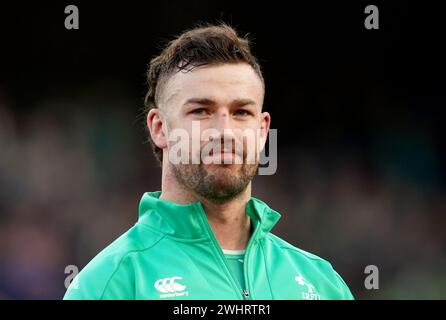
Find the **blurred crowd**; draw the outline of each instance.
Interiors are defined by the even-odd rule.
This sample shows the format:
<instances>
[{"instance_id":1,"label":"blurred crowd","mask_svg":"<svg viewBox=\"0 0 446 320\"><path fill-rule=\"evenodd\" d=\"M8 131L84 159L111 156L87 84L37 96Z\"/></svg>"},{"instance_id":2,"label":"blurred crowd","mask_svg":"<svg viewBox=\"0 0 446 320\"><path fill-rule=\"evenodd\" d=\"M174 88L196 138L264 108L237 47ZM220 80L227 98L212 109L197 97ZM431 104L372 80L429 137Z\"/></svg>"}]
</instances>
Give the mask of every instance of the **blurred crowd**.
<instances>
[{"instance_id":1,"label":"blurred crowd","mask_svg":"<svg viewBox=\"0 0 446 320\"><path fill-rule=\"evenodd\" d=\"M65 267L73 264L80 269L102 249L136 222L140 197L147 191L160 190L160 169L152 155L140 122L140 100L125 95L116 88L104 94L99 91L68 99L54 98L40 102L32 108L16 111L6 95L0 93L0 299L61 299L64 293ZM278 170L275 175L255 177L253 193L283 215L273 232L294 245L327 259L347 282L356 298L369 299L426 298L446 298L446 191L441 179L444 168L428 134L414 130L400 131L391 134L377 133L366 155L356 149L333 146L303 147L289 142L281 144L279 128ZM376 265L379 270L379 290L367 290L364 286L366 265Z\"/></svg>"}]
</instances>

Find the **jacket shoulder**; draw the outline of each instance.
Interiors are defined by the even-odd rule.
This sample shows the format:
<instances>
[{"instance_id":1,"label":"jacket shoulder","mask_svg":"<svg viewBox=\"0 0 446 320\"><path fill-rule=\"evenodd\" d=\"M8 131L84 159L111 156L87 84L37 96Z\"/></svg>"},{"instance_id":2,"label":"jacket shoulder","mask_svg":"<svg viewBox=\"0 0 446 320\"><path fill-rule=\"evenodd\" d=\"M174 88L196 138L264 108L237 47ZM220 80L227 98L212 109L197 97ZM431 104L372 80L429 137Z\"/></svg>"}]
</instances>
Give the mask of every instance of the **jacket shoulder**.
<instances>
[{"instance_id":1,"label":"jacket shoulder","mask_svg":"<svg viewBox=\"0 0 446 320\"><path fill-rule=\"evenodd\" d=\"M275 245L281 248L281 249L290 250L294 251L296 254L302 256L303 258L318 261L322 263L328 263L329 265L329 262L322 258L316 255L301 249L291 244L283 239L272 233L268 233L267 238Z\"/></svg>"},{"instance_id":2,"label":"jacket shoulder","mask_svg":"<svg viewBox=\"0 0 446 320\"><path fill-rule=\"evenodd\" d=\"M139 253L149 250L164 238L165 234L158 232L140 224L136 224L100 252L87 264L73 280L65 294L64 300L80 300L125 299L132 299L135 292L133 286L135 282L134 275L134 261L133 257Z\"/></svg>"},{"instance_id":3,"label":"jacket shoulder","mask_svg":"<svg viewBox=\"0 0 446 320\"><path fill-rule=\"evenodd\" d=\"M270 244L275 247L281 254L283 256L287 257L296 267L307 275L307 277L312 277L323 286L329 288L333 299L354 299L347 285L340 275L335 271L331 263L324 259L316 255L301 249L295 246L275 235L269 232L266 237Z\"/></svg>"}]
</instances>

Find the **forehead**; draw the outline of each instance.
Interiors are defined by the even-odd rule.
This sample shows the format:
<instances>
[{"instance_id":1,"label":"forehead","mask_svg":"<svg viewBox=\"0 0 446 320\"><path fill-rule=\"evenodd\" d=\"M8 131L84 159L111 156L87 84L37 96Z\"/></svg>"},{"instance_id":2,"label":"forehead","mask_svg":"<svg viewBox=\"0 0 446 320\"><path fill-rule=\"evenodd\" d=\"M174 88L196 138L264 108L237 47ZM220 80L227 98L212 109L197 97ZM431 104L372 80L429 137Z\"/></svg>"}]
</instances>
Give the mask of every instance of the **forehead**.
<instances>
[{"instance_id":1,"label":"forehead","mask_svg":"<svg viewBox=\"0 0 446 320\"><path fill-rule=\"evenodd\" d=\"M251 66L245 63L237 64L224 64L199 67L187 72L178 72L171 76L166 82L162 91L162 96L160 100L165 104L176 102L180 103L190 98L197 97L212 97L215 99L238 99L249 98L261 104L263 96L264 90L262 82Z\"/></svg>"}]
</instances>

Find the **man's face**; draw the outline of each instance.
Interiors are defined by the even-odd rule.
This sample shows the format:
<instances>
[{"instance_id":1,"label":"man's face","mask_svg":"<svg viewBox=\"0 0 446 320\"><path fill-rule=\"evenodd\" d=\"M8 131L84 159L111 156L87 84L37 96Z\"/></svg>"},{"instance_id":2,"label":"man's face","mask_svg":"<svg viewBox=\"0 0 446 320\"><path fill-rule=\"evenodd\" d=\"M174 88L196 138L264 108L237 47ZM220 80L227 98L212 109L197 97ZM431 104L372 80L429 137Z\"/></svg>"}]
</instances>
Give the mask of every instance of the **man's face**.
<instances>
[{"instance_id":1,"label":"man's face","mask_svg":"<svg viewBox=\"0 0 446 320\"><path fill-rule=\"evenodd\" d=\"M188 72L178 72L168 79L160 95L159 108L162 112L166 137L178 130L187 132L189 147L189 163L173 164L169 159L169 154L173 149L174 141L168 141L163 151L163 161L169 161L168 165L179 182L188 189L203 197L216 202L223 202L233 198L244 190L252 179L258 166L258 155L265 143L270 121L269 114L261 112L263 103L264 89L262 82L250 65L243 63L237 64L225 64L200 67ZM192 159L198 159L199 163L192 164ZM195 141L197 148L192 147Z\"/></svg>"}]
</instances>

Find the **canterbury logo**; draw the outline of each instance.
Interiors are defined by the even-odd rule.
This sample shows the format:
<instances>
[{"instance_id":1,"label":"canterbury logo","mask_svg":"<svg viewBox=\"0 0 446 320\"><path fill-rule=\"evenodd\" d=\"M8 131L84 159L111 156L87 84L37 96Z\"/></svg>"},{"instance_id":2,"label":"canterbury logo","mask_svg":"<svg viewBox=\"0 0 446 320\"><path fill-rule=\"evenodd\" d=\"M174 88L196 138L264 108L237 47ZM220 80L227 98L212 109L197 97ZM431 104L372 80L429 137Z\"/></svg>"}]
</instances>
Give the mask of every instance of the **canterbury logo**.
<instances>
[{"instance_id":1,"label":"canterbury logo","mask_svg":"<svg viewBox=\"0 0 446 320\"><path fill-rule=\"evenodd\" d=\"M154 285L157 290L163 293L172 293L184 291L187 287L179 283L174 282L182 279L182 277L176 276L173 277L170 277L157 280Z\"/></svg>"}]
</instances>

